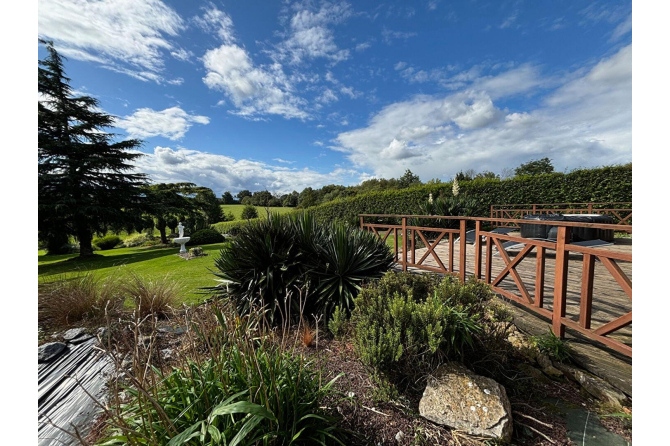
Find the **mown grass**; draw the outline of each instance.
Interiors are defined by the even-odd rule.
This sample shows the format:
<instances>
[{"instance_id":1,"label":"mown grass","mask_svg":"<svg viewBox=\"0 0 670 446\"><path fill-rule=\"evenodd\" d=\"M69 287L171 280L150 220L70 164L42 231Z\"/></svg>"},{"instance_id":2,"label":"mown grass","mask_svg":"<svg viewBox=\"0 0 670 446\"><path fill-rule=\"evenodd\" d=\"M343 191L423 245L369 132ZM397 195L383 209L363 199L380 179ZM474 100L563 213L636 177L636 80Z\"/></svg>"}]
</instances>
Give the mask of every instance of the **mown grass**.
<instances>
[{"instance_id":1,"label":"mown grass","mask_svg":"<svg viewBox=\"0 0 670 446\"><path fill-rule=\"evenodd\" d=\"M47 256L44 251L38 251L38 275L41 280L48 281L74 276L80 273L91 272L95 277L102 278L112 277L121 282L130 282L134 274L146 280L157 280L168 276L182 285L184 290L183 302L189 304L201 302L207 298L198 288L214 286L216 277L208 270L214 268L214 259L225 243L202 246L204 252L209 255L191 260L184 260L177 255L179 248L175 247L165 248L138 247L130 248L118 248L106 251L97 251L102 256L88 259L77 259L78 254Z\"/></svg>"},{"instance_id":2,"label":"mown grass","mask_svg":"<svg viewBox=\"0 0 670 446\"><path fill-rule=\"evenodd\" d=\"M237 221L241 219L242 210L244 209L244 205L239 204L237 205L221 205L221 209L222 209L224 213L233 213ZM295 211L297 209L294 207L268 207L271 213L285 214L290 213ZM264 216L266 207L256 206L259 216Z\"/></svg>"}]
</instances>

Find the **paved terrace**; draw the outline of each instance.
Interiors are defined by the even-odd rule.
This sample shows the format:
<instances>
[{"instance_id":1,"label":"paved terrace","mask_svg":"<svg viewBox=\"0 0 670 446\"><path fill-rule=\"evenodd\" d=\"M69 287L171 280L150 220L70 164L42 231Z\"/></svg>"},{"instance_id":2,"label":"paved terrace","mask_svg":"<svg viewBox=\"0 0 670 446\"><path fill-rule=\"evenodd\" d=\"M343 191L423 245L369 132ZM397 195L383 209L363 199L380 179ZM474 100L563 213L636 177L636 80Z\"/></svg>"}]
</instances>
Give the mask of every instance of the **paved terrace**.
<instances>
[{"instance_id":1,"label":"paved terrace","mask_svg":"<svg viewBox=\"0 0 670 446\"><path fill-rule=\"evenodd\" d=\"M632 396L632 359L614 351L567 328L566 339L570 340L575 354L575 360L588 370L606 380L627 394ZM603 265L596 260L593 293L592 328L596 328L632 310L632 302ZM571 253L568 262L568 272L566 316L575 321L579 321L582 267L582 254ZM530 334L537 335L545 333L550 330L552 324L549 320L505 298L501 298L508 303L514 314L515 324L522 330ZM553 305L555 252L547 249L546 254L544 297L544 307L552 311ZM535 295L535 276L536 254L533 250L516 268L531 296ZM626 253L632 253L632 238L615 238L614 245L597 248ZM608 335L612 338L632 346L632 324ZM475 246L467 244L466 276L474 275L475 259ZM434 250L444 265L448 265L449 253L449 241L441 241ZM493 247L492 279L503 270L505 262ZM517 295L520 291L509 274L498 286ZM616 261L625 274L632 280L632 264L628 262ZM459 257L460 249L458 241L454 246L454 272L459 271ZM438 267L438 263L430 254L422 264L427 266ZM428 248L416 249L416 262L423 256ZM507 251L511 259L521 248ZM482 259L486 259L486 244L482 245ZM409 267L408 271L419 272L428 272L417 268ZM411 261L411 252L408 252L408 261ZM398 263L396 269L402 268ZM398 255L402 258L402 252Z\"/></svg>"}]
</instances>

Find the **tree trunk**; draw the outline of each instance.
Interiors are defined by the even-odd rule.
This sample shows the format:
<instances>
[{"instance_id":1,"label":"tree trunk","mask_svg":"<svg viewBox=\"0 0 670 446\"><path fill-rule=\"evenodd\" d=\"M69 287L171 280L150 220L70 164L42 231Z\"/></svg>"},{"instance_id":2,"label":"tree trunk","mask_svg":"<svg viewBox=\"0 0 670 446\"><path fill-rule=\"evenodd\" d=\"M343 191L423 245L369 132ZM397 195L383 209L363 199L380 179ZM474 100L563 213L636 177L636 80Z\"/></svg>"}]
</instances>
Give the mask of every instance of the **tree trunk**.
<instances>
[{"instance_id":1,"label":"tree trunk","mask_svg":"<svg viewBox=\"0 0 670 446\"><path fill-rule=\"evenodd\" d=\"M92 239L92 233L88 229L80 227L77 232L77 237L79 241L80 247L80 252L79 257L93 256Z\"/></svg>"}]
</instances>

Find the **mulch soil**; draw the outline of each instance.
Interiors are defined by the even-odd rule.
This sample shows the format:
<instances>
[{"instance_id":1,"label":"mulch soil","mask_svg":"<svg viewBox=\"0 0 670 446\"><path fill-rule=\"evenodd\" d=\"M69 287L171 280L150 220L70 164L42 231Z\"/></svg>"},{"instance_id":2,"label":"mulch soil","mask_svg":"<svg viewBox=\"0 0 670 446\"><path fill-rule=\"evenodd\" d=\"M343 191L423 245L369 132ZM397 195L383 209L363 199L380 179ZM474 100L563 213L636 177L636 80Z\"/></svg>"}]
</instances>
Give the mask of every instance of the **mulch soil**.
<instances>
[{"instance_id":1,"label":"mulch soil","mask_svg":"<svg viewBox=\"0 0 670 446\"><path fill-rule=\"evenodd\" d=\"M418 408L426 378L420 378L410 385L396 387L397 393L393 398L385 397L379 390L379 380L374 378L372 371L359 360L351 342L324 338L318 340L318 348L314 343L308 347L300 344L296 351L312 358L315 366L322 370L325 383L338 376L334 387L341 393L339 398L324 402L323 408L339 418L341 425L349 434L345 445L470 445L499 444L490 440L474 437L462 432L438 425L420 417ZM513 409L514 433L511 444L523 446L558 445L569 445L565 421L561 413L552 409L551 401L561 400L566 404L584 407L597 412L599 407L597 402L581 393L575 384L564 380L559 382L550 380L541 382L524 374L515 366L525 361L520 357L514 358L505 367L509 374L504 382L500 381L505 387ZM157 352L167 347L178 351L185 335L164 333L155 338L153 363L159 366L179 365L163 358ZM602 424L608 429L630 440L631 435L630 422L622 417L602 418ZM102 425L100 419L87 440L100 439ZM173 318L168 325L173 326L181 325L179 318Z\"/></svg>"}]
</instances>

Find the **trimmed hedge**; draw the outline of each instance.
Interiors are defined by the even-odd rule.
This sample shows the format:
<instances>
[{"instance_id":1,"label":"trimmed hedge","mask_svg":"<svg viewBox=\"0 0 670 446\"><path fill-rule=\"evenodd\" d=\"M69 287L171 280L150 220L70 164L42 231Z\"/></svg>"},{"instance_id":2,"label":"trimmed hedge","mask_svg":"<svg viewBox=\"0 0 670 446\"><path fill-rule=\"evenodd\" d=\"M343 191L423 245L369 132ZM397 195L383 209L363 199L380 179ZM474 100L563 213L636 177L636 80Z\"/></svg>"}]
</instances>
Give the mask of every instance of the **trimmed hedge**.
<instances>
[{"instance_id":1,"label":"trimmed hedge","mask_svg":"<svg viewBox=\"0 0 670 446\"><path fill-rule=\"evenodd\" d=\"M92 245L96 246L101 250L108 250L112 249L121 243L121 238L116 235L108 235L103 237L95 238L92 241Z\"/></svg>"},{"instance_id":2,"label":"trimmed hedge","mask_svg":"<svg viewBox=\"0 0 670 446\"><path fill-rule=\"evenodd\" d=\"M256 222L260 220L260 218L256 219L232 221L228 222L221 222L213 224L211 228L217 231L223 235L229 235L234 236L238 234L240 229L251 222Z\"/></svg>"},{"instance_id":3,"label":"trimmed hedge","mask_svg":"<svg viewBox=\"0 0 670 446\"><path fill-rule=\"evenodd\" d=\"M460 195L465 194L479 202L474 216L490 217L490 206L496 204L568 203L573 202L632 202L632 164L599 168L576 170L567 174L557 173L519 177L504 180L494 179L479 179L459 182ZM374 214L419 214L421 204L427 199L431 192L435 198L451 194L452 183L442 183L414 187L407 189L375 192L332 202L309 208L318 220L323 222L338 221L358 226L358 215L363 213Z\"/></svg>"},{"instance_id":4,"label":"trimmed hedge","mask_svg":"<svg viewBox=\"0 0 670 446\"><path fill-rule=\"evenodd\" d=\"M188 246L203 245L219 243L225 241L224 236L216 230L207 228L209 229L202 229L193 233L190 237L190 240L185 244Z\"/></svg>"}]
</instances>

